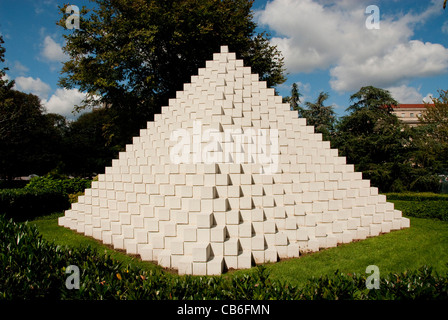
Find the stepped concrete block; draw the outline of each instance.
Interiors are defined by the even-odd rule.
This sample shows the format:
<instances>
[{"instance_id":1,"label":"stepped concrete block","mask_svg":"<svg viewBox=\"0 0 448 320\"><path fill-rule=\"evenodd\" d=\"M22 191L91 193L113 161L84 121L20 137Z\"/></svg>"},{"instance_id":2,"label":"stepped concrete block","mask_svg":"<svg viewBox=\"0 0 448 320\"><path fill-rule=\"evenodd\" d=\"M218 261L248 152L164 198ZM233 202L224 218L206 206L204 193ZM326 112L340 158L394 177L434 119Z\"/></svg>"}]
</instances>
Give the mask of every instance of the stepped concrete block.
<instances>
[{"instance_id":1,"label":"stepped concrete block","mask_svg":"<svg viewBox=\"0 0 448 320\"><path fill-rule=\"evenodd\" d=\"M185 256L179 260L178 267L178 271L179 275L189 275L193 274L193 264L192 257L188 256Z\"/></svg>"},{"instance_id":2,"label":"stepped concrete block","mask_svg":"<svg viewBox=\"0 0 448 320\"><path fill-rule=\"evenodd\" d=\"M137 249L137 241L133 239L126 239L125 237L124 242L124 248L128 254L138 254Z\"/></svg>"},{"instance_id":3,"label":"stepped concrete block","mask_svg":"<svg viewBox=\"0 0 448 320\"><path fill-rule=\"evenodd\" d=\"M159 265L165 268L170 268L172 267L171 260L171 254L169 250L164 250L159 253L157 258L158 264Z\"/></svg>"},{"instance_id":4,"label":"stepped concrete block","mask_svg":"<svg viewBox=\"0 0 448 320\"><path fill-rule=\"evenodd\" d=\"M240 249L239 240L234 238L230 238L232 239L229 239L224 242L224 252L225 256L237 256L239 253Z\"/></svg>"},{"instance_id":5,"label":"stepped concrete block","mask_svg":"<svg viewBox=\"0 0 448 320\"><path fill-rule=\"evenodd\" d=\"M153 253L152 255L153 250L151 245L147 244L141 244L139 245L138 246L138 251L140 256L143 261L153 261Z\"/></svg>"},{"instance_id":6,"label":"stepped concrete block","mask_svg":"<svg viewBox=\"0 0 448 320\"><path fill-rule=\"evenodd\" d=\"M239 269L247 269L252 267L252 261L253 261L251 252L244 252L237 256L237 264Z\"/></svg>"},{"instance_id":7,"label":"stepped concrete block","mask_svg":"<svg viewBox=\"0 0 448 320\"><path fill-rule=\"evenodd\" d=\"M198 228L211 228L213 224L213 214L211 213L199 213L196 217L196 224Z\"/></svg>"},{"instance_id":8,"label":"stepped concrete block","mask_svg":"<svg viewBox=\"0 0 448 320\"><path fill-rule=\"evenodd\" d=\"M225 266L224 258L221 256L216 256L214 257L206 263L207 265L207 275L221 275L224 270L224 264Z\"/></svg>"},{"instance_id":9,"label":"stepped concrete block","mask_svg":"<svg viewBox=\"0 0 448 320\"><path fill-rule=\"evenodd\" d=\"M224 242L226 238L226 227L221 225L220 226L216 226L211 229L210 232L211 241L214 242Z\"/></svg>"},{"instance_id":10,"label":"stepped concrete block","mask_svg":"<svg viewBox=\"0 0 448 320\"><path fill-rule=\"evenodd\" d=\"M278 254L276 249L274 248L267 248L265 251L265 262L277 262L278 260Z\"/></svg>"},{"instance_id":11,"label":"stepped concrete block","mask_svg":"<svg viewBox=\"0 0 448 320\"><path fill-rule=\"evenodd\" d=\"M156 261L163 267L178 269L179 274L221 274L227 268L250 268L253 263L275 262L280 258L298 257L301 251L310 252L409 227L411 223L374 187L342 157L304 119L296 117L296 113L264 82L223 45L220 52L213 55L213 60L207 61L176 96L140 132L126 148L98 178L58 220L58 224L85 234L133 254L137 253L145 260Z\"/></svg>"}]
</instances>

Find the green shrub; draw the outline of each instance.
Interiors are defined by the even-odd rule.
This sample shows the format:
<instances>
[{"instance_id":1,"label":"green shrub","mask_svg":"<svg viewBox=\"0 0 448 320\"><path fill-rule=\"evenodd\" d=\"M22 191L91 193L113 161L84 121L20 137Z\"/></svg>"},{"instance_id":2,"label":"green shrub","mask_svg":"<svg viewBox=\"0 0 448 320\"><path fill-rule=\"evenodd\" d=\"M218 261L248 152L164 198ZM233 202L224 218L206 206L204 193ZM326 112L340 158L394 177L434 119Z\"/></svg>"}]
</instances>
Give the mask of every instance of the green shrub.
<instances>
[{"instance_id":1,"label":"green shrub","mask_svg":"<svg viewBox=\"0 0 448 320\"><path fill-rule=\"evenodd\" d=\"M61 193L44 190L43 191L24 189L4 189L0 191L0 214L4 214L8 217L12 217L17 221L23 221L55 212L59 212L69 208L70 204L67 195Z\"/></svg>"},{"instance_id":2,"label":"green shrub","mask_svg":"<svg viewBox=\"0 0 448 320\"><path fill-rule=\"evenodd\" d=\"M396 209L401 211L406 216L422 218L431 219L436 219L444 221L448 221L448 202L446 201L435 200L421 201L420 202L416 201L392 200L390 201L394 203Z\"/></svg>"},{"instance_id":3,"label":"green shrub","mask_svg":"<svg viewBox=\"0 0 448 320\"><path fill-rule=\"evenodd\" d=\"M76 201L78 195L91 186L91 180L77 178L69 179L54 179L50 177L34 177L23 189L6 189L0 190L0 214L3 213L9 217L13 217L16 221L22 221L57 212L60 212L69 208L71 203Z\"/></svg>"},{"instance_id":4,"label":"green shrub","mask_svg":"<svg viewBox=\"0 0 448 320\"><path fill-rule=\"evenodd\" d=\"M56 179L46 176L48 177L38 177L32 178L30 182L25 186L25 189L32 190L43 190L51 192L57 192L68 195L71 194L82 192L87 188L90 188L91 184L91 181L87 179L76 178L68 179Z\"/></svg>"},{"instance_id":5,"label":"green shrub","mask_svg":"<svg viewBox=\"0 0 448 320\"><path fill-rule=\"evenodd\" d=\"M337 272L333 275L310 279L303 287L298 287L270 279L266 268L262 265L241 275L228 276L178 276L159 271L147 272L129 265L125 266L105 254L101 254L89 247L74 249L58 246L42 239L36 228L25 224L19 224L0 215L0 267L3 272L0 278L0 299L85 299L89 300L108 299L141 299L160 300L175 299L184 300L199 299L244 300L295 299L318 300L346 300L421 299L430 300L437 299L444 300L448 298L448 275L439 276L429 267L423 267L419 270L390 275L380 279L380 289L367 290L366 285L366 276L344 274ZM70 265L77 265L80 271L80 289L67 289L66 284L67 277L66 268Z\"/></svg>"},{"instance_id":6,"label":"green shrub","mask_svg":"<svg viewBox=\"0 0 448 320\"><path fill-rule=\"evenodd\" d=\"M406 192L404 193L386 193L385 195L387 196L387 200L395 200L416 201L448 201L448 194L425 193L418 193Z\"/></svg>"}]
</instances>

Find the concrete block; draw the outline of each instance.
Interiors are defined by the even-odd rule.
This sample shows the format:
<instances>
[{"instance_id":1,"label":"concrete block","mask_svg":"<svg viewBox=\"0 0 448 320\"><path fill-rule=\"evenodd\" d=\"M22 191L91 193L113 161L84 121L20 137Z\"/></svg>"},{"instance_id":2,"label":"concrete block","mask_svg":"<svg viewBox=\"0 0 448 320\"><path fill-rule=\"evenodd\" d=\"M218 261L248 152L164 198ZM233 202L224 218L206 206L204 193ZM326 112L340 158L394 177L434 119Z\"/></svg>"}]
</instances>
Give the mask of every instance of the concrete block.
<instances>
[{"instance_id":1,"label":"concrete block","mask_svg":"<svg viewBox=\"0 0 448 320\"><path fill-rule=\"evenodd\" d=\"M239 210L231 210L226 212L225 211L226 219L226 224L231 225L238 225L240 222L240 214Z\"/></svg>"},{"instance_id":2,"label":"concrete block","mask_svg":"<svg viewBox=\"0 0 448 320\"><path fill-rule=\"evenodd\" d=\"M214 211L217 212L226 212L228 209L228 203L227 199L221 199L217 198L219 199L214 199L213 202Z\"/></svg>"},{"instance_id":3,"label":"concrete block","mask_svg":"<svg viewBox=\"0 0 448 320\"><path fill-rule=\"evenodd\" d=\"M403 217L402 219L401 217L401 228L409 228L410 226L410 220L407 218Z\"/></svg>"},{"instance_id":4,"label":"concrete block","mask_svg":"<svg viewBox=\"0 0 448 320\"><path fill-rule=\"evenodd\" d=\"M162 267L166 268L170 268L172 267L171 260L171 254L169 250L164 250L159 253L157 258L158 264L159 265Z\"/></svg>"},{"instance_id":5,"label":"concrete block","mask_svg":"<svg viewBox=\"0 0 448 320\"><path fill-rule=\"evenodd\" d=\"M221 225L222 226L217 226L213 227L210 231L210 237L212 242L224 242L226 238L226 227Z\"/></svg>"},{"instance_id":6,"label":"concrete block","mask_svg":"<svg viewBox=\"0 0 448 320\"><path fill-rule=\"evenodd\" d=\"M373 223L369 225L369 236L378 236L381 232L381 225L379 224L373 224Z\"/></svg>"},{"instance_id":7,"label":"concrete block","mask_svg":"<svg viewBox=\"0 0 448 320\"><path fill-rule=\"evenodd\" d=\"M237 256L237 265L239 269L247 269L252 267L252 261L253 261L251 252L244 252Z\"/></svg>"},{"instance_id":8,"label":"concrete block","mask_svg":"<svg viewBox=\"0 0 448 320\"><path fill-rule=\"evenodd\" d=\"M265 250L265 262L276 262L278 261L278 257L277 250L274 248L269 248Z\"/></svg>"},{"instance_id":9,"label":"concrete block","mask_svg":"<svg viewBox=\"0 0 448 320\"><path fill-rule=\"evenodd\" d=\"M240 248L239 240L234 238L230 238L232 239L227 239L224 243L224 252L225 256L236 256L239 254Z\"/></svg>"},{"instance_id":10,"label":"concrete block","mask_svg":"<svg viewBox=\"0 0 448 320\"><path fill-rule=\"evenodd\" d=\"M201 198L204 199L214 199L216 196L216 187L204 186L205 187L201 187Z\"/></svg>"},{"instance_id":11,"label":"concrete block","mask_svg":"<svg viewBox=\"0 0 448 320\"><path fill-rule=\"evenodd\" d=\"M265 234L274 234L278 231L277 230L276 224L274 220L267 220L263 222L263 229Z\"/></svg>"},{"instance_id":12,"label":"concrete block","mask_svg":"<svg viewBox=\"0 0 448 320\"><path fill-rule=\"evenodd\" d=\"M263 235L256 235L251 239L252 249L252 250L256 250L258 251L265 250L267 245L265 241L265 239Z\"/></svg>"},{"instance_id":13,"label":"concrete block","mask_svg":"<svg viewBox=\"0 0 448 320\"><path fill-rule=\"evenodd\" d=\"M188 256L185 256L179 260L178 269L178 274L181 275L192 275L193 273L193 264L192 257Z\"/></svg>"},{"instance_id":14,"label":"concrete block","mask_svg":"<svg viewBox=\"0 0 448 320\"><path fill-rule=\"evenodd\" d=\"M228 255L224 256L225 266L226 264L227 269L237 269L238 267L238 257L237 255L231 256L226 256Z\"/></svg>"},{"instance_id":15,"label":"concrete block","mask_svg":"<svg viewBox=\"0 0 448 320\"><path fill-rule=\"evenodd\" d=\"M369 235L369 228L363 227L359 227L356 232L356 239L362 240L367 238Z\"/></svg>"},{"instance_id":16,"label":"concrete block","mask_svg":"<svg viewBox=\"0 0 448 320\"><path fill-rule=\"evenodd\" d=\"M135 238L138 244L142 244L147 243L148 239L148 231L145 229L136 229L135 232Z\"/></svg>"},{"instance_id":17,"label":"concrete block","mask_svg":"<svg viewBox=\"0 0 448 320\"><path fill-rule=\"evenodd\" d=\"M138 254L137 249L137 241L133 239L126 239L125 237L124 242L124 249L125 249L127 254Z\"/></svg>"},{"instance_id":18,"label":"concrete block","mask_svg":"<svg viewBox=\"0 0 448 320\"><path fill-rule=\"evenodd\" d=\"M287 246L288 244L288 239L286 235L287 234L281 233L283 232L279 232L275 234L275 245L278 246Z\"/></svg>"},{"instance_id":19,"label":"concrete block","mask_svg":"<svg viewBox=\"0 0 448 320\"><path fill-rule=\"evenodd\" d=\"M144 244L142 245L138 245L138 252L140 256L143 261L153 261L152 248L152 246L148 244Z\"/></svg>"},{"instance_id":20,"label":"concrete block","mask_svg":"<svg viewBox=\"0 0 448 320\"><path fill-rule=\"evenodd\" d=\"M254 208L256 209L251 210L251 221L256 222L260 222L264 221L264 213L263 209L259 208Z\"/></svg>"},{"instance_id":21,"label":"concrete block","mask_svg":"<svg viewBox=\"0 0 448 320\"><path fill-rule=\"evenodd\" d=\"M297 243L289 243L287 247L287 257L290 258L298 258L300 255L300 251L299 244Z\"/></svg>"},{"instance_id":22,"label":"concrete block","mask_svg":"<svg viewBox=\"0 0 448 320\"><path fill-rule=\"evenodd\" d=\"M177 239L170 242L170 250L173 255L183 255L184 253L184 243L182 240L178 239Z\"/></svg>"},{"instance_id":23,"label":"concrete block","mask_svg":"<svg viewBox=\"0 0 448 320\"><path fill-rule=\"evenodd\" d=\"M252 223L248 222L244 222L238 226L239 228L239 237L242 238L248 238L252 237L253 233L253 230Z\"/></svg>"},{"instance_id":24,"label":"concrete block","mask_svg":"<svg viewBox=\"0 0 448 320\"><path fill-rule=\"evenodd\" d=\"M195 242L197 238L197 228L193 226L188 226L183 229L183 240L189 242Z\"/></svg>"},{"instance_id":25,"label":"concrete block","mask_svg":"<svg viewBox=\"0 0 448 320\"><path fill-rule=\"evenodd\" d=\"M211 227L213 224L213 214L211 213L200 213L196 215L196 224L198 228L211 228Z\"/></svg>"},{"instance_id":26,"label":"concrete block","mask_svg":"<svg viewBox=\"0 0 448 320\"><path fill-rule=\"evenodd\" d=\"M286 217L286 212L284 207L275 207L274 212L274 218L277 219L285 219Z\"/></svg>"},{"instance_id":27,"label":"concrete block","mask_svg":"<svg viewBox=\"0 0 448 320\"><path fill-rule=\"evenodd\" d=\"M193 262L207 262L210 256L211 252L211 248L209 243L198 243L193 246L192 254Z\"/></svg>"},{"instance_id":28,"label":"concrete block","mask_svg":"<svg viewBox=\"0 0 448 320\"><path fill-rule=\"evenodd\" d=\"M239 198L239 209L248 210L252 209L253 208L253 204L252 199L251 197L241 197L243 198Z\"/></svg>"},{"instance_id":29,"label":"concrete block","mask_svg":"<svg viewBox=\"0 0 448 320\"><path fill-rule=\"evenodd\" d=\"M175 237L177 234L177 225L173 222L169 221L167 222L160 222L164 224L162 224L162 234L166 237Z\"/></svg>"},{"instance_id":30,"label":"concrete block","mask_svg":"<svg viewBox=\"0 0 448 320\"><path fill-rule=\"evenodd\" d=\"M238 185L227 186L227 193L228 197L233 198L239 198L242 194L241 189L242 188Z\"/></svg>"},{"instance_id":31,"label":"concrete block","mask_svg":"<svg viewBox=\"0 0 448 320\"><path fill-rule=\"evenodd\" d=\"M223 274L225 262L224 264L224 258L221 256L216 256L207 262L207 275L218 275Z\"/></svg>"}]
</instances>

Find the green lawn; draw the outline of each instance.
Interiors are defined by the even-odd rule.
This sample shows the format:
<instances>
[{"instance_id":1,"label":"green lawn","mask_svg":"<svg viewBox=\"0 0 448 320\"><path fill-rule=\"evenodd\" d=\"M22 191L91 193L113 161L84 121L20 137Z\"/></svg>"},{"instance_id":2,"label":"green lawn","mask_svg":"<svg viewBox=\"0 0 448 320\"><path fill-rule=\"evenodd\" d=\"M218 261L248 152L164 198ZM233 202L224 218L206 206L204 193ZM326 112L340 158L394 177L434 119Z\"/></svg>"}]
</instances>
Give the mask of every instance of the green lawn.
<instances>
[{"instance_id":1,"label":"green lawn","mask_svg":"<svg viewBox=\"0 0 448 320\"><path fill-rule=\"evenodd\" d=\"M408 269L416 269L426 264L431 266L438 272L448 272L448 222L429 219L411 218L411 228L397 231L353 243L341 245L337 247L306 255L296 259L290 259L266 265L272 277L298 285L305 283L307 279L324 275L331 275L337 270L346 273L365 273L366 266L373 265L378 266L381 275L402 272ZM79 246L88 244L98 249L99 252L107 252L115 258L127 264L132 264L147 270L152 270L159 267L152 263L143 261L112 249L89 237L84 236L73 231L57 225L57 218L61 213L45 217L29 222L37 227L43 237L60 245ZM250 273L250 270L237 270L229 273L225 276L231 276L235 274Z\"/></svg>"},{"instance_id":2,"label":"green lawn","mask_svg":"<svg viewBox=\"0 0 448 320\"><path fill-rule=\"evenodd\" d=\"M66 245L72 247L77 247L89 245L94 248L99 252L107 253L113 258L122 262L127 265L128 264L136 265L137 266L148 271L162 268L153 263L142 261L137 257L133 257L126 254L121 251L114 250L111 246L103 245L102 243L91 237L87 237L72 230L59 226L58 223L57 218L63 215L62 213L57 213L34 220L29 222L30 225L35 225L44 238L50 241L54 241L57 245Z\"/></svg>"}]
</instances>

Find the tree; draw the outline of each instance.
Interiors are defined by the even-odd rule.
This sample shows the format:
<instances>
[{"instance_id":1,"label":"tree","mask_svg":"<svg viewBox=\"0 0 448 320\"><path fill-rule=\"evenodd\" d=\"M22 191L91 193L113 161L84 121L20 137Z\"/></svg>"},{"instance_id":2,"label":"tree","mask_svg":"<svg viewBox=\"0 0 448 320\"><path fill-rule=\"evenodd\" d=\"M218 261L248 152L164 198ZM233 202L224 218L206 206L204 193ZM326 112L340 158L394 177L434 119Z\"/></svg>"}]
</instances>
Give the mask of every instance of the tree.
<instances>
[{"instance_id":1,"label":"tree","mask_svg":"<svg viewBox=\"0 0 448 320\"><path fill-rule=\"evenodd\" d=\"M10 80L4 78L7 67L0 69L0 176L4 179L10 179L22 175L28 175L32 173L43 174L54 168L57 163L60 159L58 152L61 145L60 136L57 131L52 116L44 114L44 109L38 97L34 95L21 92L13 89L14 81ZM3 40L0 35L0 62L4 62L5 49L2 46Z\"/></svg>"},{"instance_id":2,"label":"tree","mask_svg":"<svg viewBox=\"0 0 448 320\"><path fill-rule=\"evenodd\" d=\"M424 125L431 126L431 137L440 143L444 144L448 144L448 90L439 90L439 98L432 98L432 104L428 103L426 105L426 109L419 118L420 122Z\"/></svg>"},{"instance_id":3,"label":"tree","mask_svg":"<svg viewBox=\"0 0 448 320\"><path fill-rule=\"evenodd\" d=\"M4 67L0 69L0 94L4 92L5 91L12 89L14 85L14 81L6 79L6 72L9 68ZM4 64L5 58L4 60L5 51L6 51L4 47L3 48L4 41L2 35L0 35L0 62Z\"/></svg>"},{"instance_id":4,"label":"tree","mask_svg":"<svg viewBox=\"0 0 448 320\"><path fill-rule=\"evenodd\" d=\"M331 135L334 130L334 126L336 119L336 117L332 106L325 106L324 103L329 97L328 93L321 92L318 97L314 103L309 102L305 102L306 108L302 112L302 116L307 119L307 124L315 126L315 132L322 133L324 140L330 140Z\"/></svg>"},{"instance_id":5,"label":"tree","mask_svg":"<svg viewBox=\"0 0 448 320\"><path fill-rule=\"evenodd\" d=\"M355 164L355 169L363 173L364 177L370 179L373 185L377 186L382 192L391 191L402 191L409 183L405 174L411 166L408 162L409 158L409 135L408 128L403 125L395 115L370 109L359 109L346 116L342 117L337 126L337 133L333 141L343 156L347 157L347 162ZM404 177L406 181L402 181Z\"/></svg>"},{"instance_id":6,"label":"tree","mask_svg":"<svg viewBox=\"0 0 448 320\"><path fill-rule=\"evenodd\" d=\"M287 100L290 104L292 110L294 110L298 111L298 115L299 117L303 117L303 109L300 105L300 98L302 95L299 91L297 83L293 83L292 86L291 92L291 96L287 98Z\"/></svg>"},{"instance_id":7,"label":"tree","mask_svg":"<svg viewBox=\"0 0 448 320\"><path fill-rule=\"evenodd\" d=\"M104 109L97 109L90 112L82 114L76 121L70 123L65 138L65 143L66 147L64 155L65 172L73 175L85 177L91 177L99 173L103 173L105 167L111 165L111 159L118 157L119 146L111 146L108 141L110 134L105 135L104 127L110 123L110 112Z\"/></svg>"},{"instance_id":8,"label":"tree","mask_svg":"<svg viewBox=\"0 0 448 320\"><path fill-rule=\"evenodd\" d=\"M167 105L169 98L175 97L175 92L182 89L183 83L190 82L190 77L197 73L198 68L204 67L204 62L211 59L213 53L219 51L220 45L228 45L230 50L236 52L255 73L271 87L285 81L283 58L275 46L270 45L268 36L264 33L256 34L256 27L251 10L253 1L241 0L179 0L173 1L139 0L132 1L120 0L95 0L96 8L91 10L83 7L80 13L80 28L65 35L66 43L63 49L71 57L63 66L59 85L66 88L78 87L80 91L89 93L90 97L86 99L85 105L100 103L116 110L115 125L121 128L123 140L119 142L123 145L145 125L146 121L153 120L153 113L160 113L161 106ZM64 6L61 10L63 16L57 24L65 28L66 15ZM102 96L99 101L95 101L94 95Z\"/></svg>"},{"instance_id":9,"label":"tree","mask_svg":"<svg viewBox=\"0 0 448 320\"><path fill-rule=\"evenodd\" d=\"M32 174L30 173L44 174L55 167L58 161L60 160L58 147L60 142L54 127L49 119L43 114L44 110L38 97L34 95L25 93L15 90L9 90L0 101L0 175L4 178L11 179L18 176Z\"/></svg>"},{"instance_id":10,"label":"tree","mask_svg":"<svg viewBox=\"0 0 448 320\"><path fill-rule=\"evenodd\" d=\"M350 101L354 102L346 111L356 111L362 109L366 109L380 111L385 111L389 113L393 112L393 106L397 106L398 102L392 97L389 91L371 86L362 87L362 88L350 97Z\"/></svg>"},{"instance_id":11,"label":"tree","mask_svg":"<svg viewBox=\"0 0 448 320\"><path fill-rule=\"evenodd\" d=\"M429 168L434 173L448 173L448 90L439 90L439 98L432 98L432 104L427 103L426 109L419 118L421 125L416 128L413 142L418 151L415 157L415 162L421 167Z\"/></svg>"},{"instance_id":12,"label":"tree","mask_svg":"<svg viewBox=\"0 0 448 320\"><path fill-rule=\"evenodd\" d=\"M407 189L415 176L410 173L412 168L409 155L411 151L409 137L410 137L409 128L401 123L397 117L384 107L391 104L397 104L388 91L370 86L361 88L358 92L351 96L352 105L347 109L351 113L341 118L337 126L333 141L343 156L347 157L347 162L355 164L355 169L362 172L365 178L370 179L373 185L377 186L382 192L391 191L400 191Z\"/></svg>"}]
</instances>

